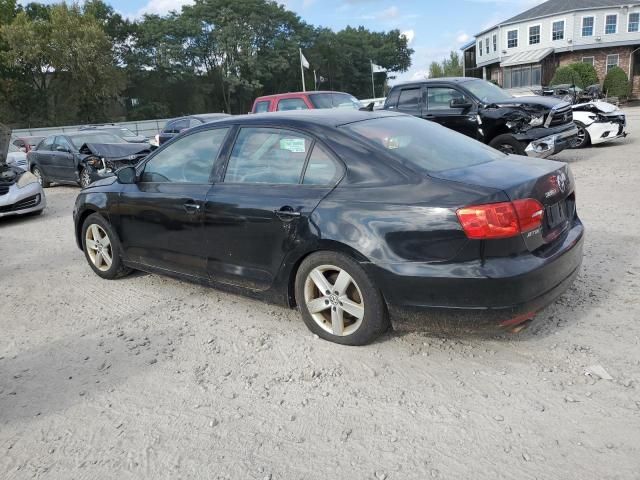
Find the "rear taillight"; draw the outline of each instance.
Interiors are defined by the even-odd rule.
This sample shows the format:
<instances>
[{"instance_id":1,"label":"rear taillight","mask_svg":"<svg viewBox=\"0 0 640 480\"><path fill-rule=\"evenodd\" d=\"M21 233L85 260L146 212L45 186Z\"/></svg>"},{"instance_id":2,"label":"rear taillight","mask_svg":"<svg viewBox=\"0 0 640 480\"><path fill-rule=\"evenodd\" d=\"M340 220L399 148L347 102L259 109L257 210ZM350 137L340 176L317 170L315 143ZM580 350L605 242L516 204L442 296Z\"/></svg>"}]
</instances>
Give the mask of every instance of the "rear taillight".
<instances>
[{"instance_id":1,"label":"rear taillight","mask_svg":"<svg viewBox=\"0 0 640 480\"><path fill-rule=\"evenodd\" d=\"M525 199L512 202L504 202L465 207L457 210L457 216L468 238L473 239L498 239L511 237L534 230L540 227L544 213L544 207L535 199Z\"/></svg>"}]
</instances>

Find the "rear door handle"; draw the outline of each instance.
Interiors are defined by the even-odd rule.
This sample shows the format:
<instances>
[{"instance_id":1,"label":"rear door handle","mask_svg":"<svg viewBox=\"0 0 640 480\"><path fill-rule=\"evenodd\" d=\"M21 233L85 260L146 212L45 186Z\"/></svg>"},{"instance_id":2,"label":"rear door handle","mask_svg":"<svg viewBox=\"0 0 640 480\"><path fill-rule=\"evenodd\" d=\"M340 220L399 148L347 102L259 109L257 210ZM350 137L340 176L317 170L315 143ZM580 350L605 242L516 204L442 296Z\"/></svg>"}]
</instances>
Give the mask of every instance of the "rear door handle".
<instances>
[{"instance_id":1,"label":"rear door handle","mask_svg":"<svg viewBox=\"0 0 640 480\"><path fill-rule=\"evenodd\" d=\"M200 205L194 202L186 202L183 206L185 210L188 214L193 214L199 211L200 209Z\"/></svg>"}]
</instances>

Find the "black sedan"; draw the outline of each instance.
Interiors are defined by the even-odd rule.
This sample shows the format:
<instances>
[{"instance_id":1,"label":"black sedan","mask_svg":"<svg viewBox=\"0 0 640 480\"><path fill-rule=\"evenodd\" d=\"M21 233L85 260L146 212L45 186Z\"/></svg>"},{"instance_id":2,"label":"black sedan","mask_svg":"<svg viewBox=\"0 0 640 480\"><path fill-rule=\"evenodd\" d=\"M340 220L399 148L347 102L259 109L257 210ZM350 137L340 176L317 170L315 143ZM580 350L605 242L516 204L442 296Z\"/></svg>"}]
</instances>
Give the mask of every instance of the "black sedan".
<instances>
[{"instance_id":1,"label":"black sedan","mask_svg":"<svg viewBox=\"0 0 640 480\"><path fill-rule=\"evenodd\" d=\"M481 318L509 328L527 320L568 288L577 274L582 260L583 228L576 211L574 179L565 163L506 155L441 126L399 113L318 110L232 117L191 129L147 157L139 166L120 169L115 178L98 181L78 195L74 211L76 240L94 272L107 280L122 276L134 269L155 272L225 288L300 309L306 325L320 337L352 346L369 342L390 326L390 320L429 318L429 313L452 312L470 321Z\"/></svg>"},{"instance_id":2,"label":"black sedan","mask_svg":"<svg viewBox=\"0 0 640 480\"><path fill-rule=\"evenodd\" d=\"M151 152L151 146L147 143L129 143L117 136L107 132L94 130L67 133L47 137L26 155L30 171L38 178L43 187L47 187L52 183L79 184L84 188L94 181L112 175L117 168L128 165L134 165Z\"/></svg>"}]
</instances>

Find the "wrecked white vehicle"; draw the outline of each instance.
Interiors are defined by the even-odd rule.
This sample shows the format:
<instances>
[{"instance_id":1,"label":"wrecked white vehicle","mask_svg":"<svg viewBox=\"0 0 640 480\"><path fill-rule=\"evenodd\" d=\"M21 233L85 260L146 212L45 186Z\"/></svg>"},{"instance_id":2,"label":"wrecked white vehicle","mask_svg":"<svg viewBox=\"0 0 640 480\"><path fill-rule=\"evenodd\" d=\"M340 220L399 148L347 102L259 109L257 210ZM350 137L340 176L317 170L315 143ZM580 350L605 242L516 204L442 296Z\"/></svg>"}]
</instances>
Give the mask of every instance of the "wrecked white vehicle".
<instances>
[{"instance_id":1,"label":"wrecked white vehicle","mask_svg":"<svg viewBox=\"0 0 640 480\"><path fill-rule=\"evenodd\" d=\"M595 145L619 138L623 138L627 136L626 127L626 115L616 105L601 101L591 101L589 102L572 105L574 122L578 129L578 136L572 148L582 148L591 144Z\"/></svg>"}]
</instances>

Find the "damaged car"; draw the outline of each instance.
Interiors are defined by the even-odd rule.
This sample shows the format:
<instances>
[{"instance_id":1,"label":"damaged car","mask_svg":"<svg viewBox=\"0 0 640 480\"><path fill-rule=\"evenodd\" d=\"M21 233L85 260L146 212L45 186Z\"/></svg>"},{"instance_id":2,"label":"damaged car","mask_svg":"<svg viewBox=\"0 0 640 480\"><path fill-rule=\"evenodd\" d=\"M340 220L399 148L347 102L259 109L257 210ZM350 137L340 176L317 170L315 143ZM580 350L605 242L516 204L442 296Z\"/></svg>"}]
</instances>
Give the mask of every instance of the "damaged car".
<instances>
[{"instance_id":1,"label":"damaged car","mask_svg":"<svg viewBox=\"0 0 640 480\"><path fill-rule=\"evenodd\" d=\"M544 158L568 148L575 142L578 132L574 122L570 103L551 97L530 96L516 98L492 83L474 78L438 78L393 86L386 100L384 109L410 114L437 123L482 142L504 153Z\"/></svg>"},{"instance_id":2,"label":"damaged car","mask_svg":"<svg viewBox=\"0 0 640 480\"><path fill-rule=\"evenodd\" d=\"M574 121L578 130L578 134L573 148L580 148L603 143L620 138L625 138L628 134L626 131L626 114L616 106L607 102L601 101L592 101L584 103L578 104L572 106Z\"/></svg>"},{"instance_id":3,"label":"damaged car","mask_svg":"<svg viewBox=\"0 0 640 480\"><path fill-rule=\"evenodd\" d=\"M30 171L39 179L43 187L48 187L51 183L76 184L86 187L96 180L110 176L119 168L125 166L134 166L151 152L151 146L147 143L129 143L117 136L107 132L95 131L82 131L47 137L33 150L27 154Z\"/></svg>"}]
</instances>

